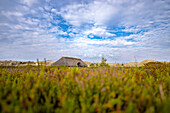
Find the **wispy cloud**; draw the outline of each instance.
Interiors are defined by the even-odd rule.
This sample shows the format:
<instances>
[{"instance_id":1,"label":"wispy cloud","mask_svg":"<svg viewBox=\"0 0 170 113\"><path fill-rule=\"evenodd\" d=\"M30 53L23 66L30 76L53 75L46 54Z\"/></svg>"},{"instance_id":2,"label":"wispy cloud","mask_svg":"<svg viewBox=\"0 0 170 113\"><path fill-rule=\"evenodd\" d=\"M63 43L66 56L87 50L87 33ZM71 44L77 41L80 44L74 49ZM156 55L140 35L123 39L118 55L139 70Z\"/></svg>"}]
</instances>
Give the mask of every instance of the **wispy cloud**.
<instances>
[{"instance_id":1,"label":"wispy cloud","mask_svg":"<svg viewBox=\"0 0 170 113\"><path fill-rule=\"evenodd\" d=\"M37 0L20 0L20 3L22 3L26 5L31 6L39 1Z\"/></svg>"}]
</instances>

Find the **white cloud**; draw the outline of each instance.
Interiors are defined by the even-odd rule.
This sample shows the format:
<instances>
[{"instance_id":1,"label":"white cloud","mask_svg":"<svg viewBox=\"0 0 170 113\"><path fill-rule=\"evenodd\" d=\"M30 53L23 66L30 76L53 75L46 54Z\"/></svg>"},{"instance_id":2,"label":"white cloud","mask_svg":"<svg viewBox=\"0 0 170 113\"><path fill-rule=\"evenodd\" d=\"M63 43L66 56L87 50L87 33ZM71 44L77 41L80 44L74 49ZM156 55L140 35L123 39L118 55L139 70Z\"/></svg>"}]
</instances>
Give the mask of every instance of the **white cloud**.
<instances>
[{"instance_id":1,"label":"white cloud","mask_svg":"<svg viewBox=\"0 0 170 113\"><path fill-rule=\"evenodd\" d=\"M92 35L99 36L105 38L115 36L115 34L109 33L106 29L106 27L97 27L95 26L90 29L83 31L83 34L86 35Z\"/></svg>"},{"instance_id":2,"label":"white cloud","mask_svg":"<svg viewBox=\"0 0 170 113\"><path fill-rule=\"evenodd\" d=\"M107 1L100 0L96 0L86 4L78 4L80 3L74 4L70 4L66 6L61 9L61 14L65 19L67 21L72 24L76 26L79 26L88 23L88 24L101 25L107 26L114 25L120 25L124 26L128 28L132 26L138 26L142 27L145 25L151 25L149 24L156 22L154 21L158 21L158 16L162 17L161 18L161 21L164 21L164 18L167 18L168 12L169 11L165 9L168 7L166 1L154 1L154 2L150 0L146 1L139 1L133 0L135 1L126 0L128 1L122 0L118 1L112 0L105 0ZM135 32L141 28L137 29L133 29L133 31L135 30Z\"/></svg>"},{"instance_id":3,"label":"white cloud","mask_svg":"<svg viewBox=\"0 0 170 113\"><path fill-rule=\"evenodd\" d=\"M136 33L142 30L138 28L126 28L121 31L128 32Z\"/></svg>"},{"instance_id":4,"label":"white cloud","mask_svg":"<svg viewBox=\"0 0 170 113\"><path fill-rule=\"evenodd\" d=\"M52 8L51 11L52 12L58 12L57 9Z\"/></svg>"},{"instance_id":5,"label":"white cloud","mask_svg":"<svg viewBox=\"0 0 170 113\"><path fill-rule=\"evenodd\" d=\"M20 0L20 2L29 6L31 6L39 1L37 0Z\"/></svg>"},{"instance_id":6,"label":"white cloud","mask_svg":"<svg viewBox=\"0 0 170 113\"><path fill-rule=\"evenodd\" d=\"M65 7L64 6L61 10L61 15L70 23L76 26L79 26L84 23L91 23L89 22L93 20L89 20L92 18L88 18L91 16L91 12L90 14L89 11L88 6L87 6L83 4L72 4L74 5L69 5Z\"/></svg>"},{"instance_id":7,"label":"white cloud","mask_svg":"<svg viewBox=\"0 0 170 113\"><path fill-rule=\"evenodd\" d=\"M5 11L0 12L3 14L1 15L4 15L8 17L15 16L19 17L23 16L23 14L19 12L15 12Z\"/></svg>"},{"instance_id":8,"label":"white cloud","mask_svg":"<svg viewBox=\"0 0 170 113\"><path fill-rule=\"evenodd\" d=\"M73 4L70 5L70 4L66 6L61 9L61 15L70 23L76 26L80 26L81 24L88 23L92 23L95 25L116 25L121 21L122 17L123 16L124 16L129 9L126 9L128 8L124 6L125 4L133 6L134 5L132 1L122 1L122 0L118 2L119 1L105 0L107 1L100 0L91 1L91 2L87 4L81 4L77 3Z\"/></svg>"},{"instance_id":9,"label":"white cloud","mask_svg":"<svg viewBox=\"0 0 170 113\"><path fill-rule=\"evenodd\" d=\"M111 46L116 46L120 47L125 46L137 44L135 43L137 42L133 42L120 39L113 40L109 39L103 39L105 40L101 39L92 39L81 37L79 38L75 38L72 42L77 46L81 47L85 46L83 47L88 47L90 45L99 45L106 46L104 45Z\"/></svg>"},{"instance_id":10,"label":"white cloud","mask_svg":"<svg viewBox=\"0 0 170 113\"><path fill-rule=\"evenodd\" d=\"M46 9L44 10L50 11L51 9L52 8L48 5L47 5L43 7Z\"/></svg>"},{"instance_id":11,"label":"white cloud","mask_svg":"<svg viewBox=\"0 0 170 113\"><path fill-rule=\"evenodd\" d=\"M94 23L96 25L102 25L108 22L109 21L111 21L111 19L115 21L117 21L113 19L115 18L113 17L118 16L119 11L118 11L117 7L112 5L107 2L105 2L95 1L88 4L79 4L67 5L67 6L62 8L61 11L61 15L70 23L76 26L80 26L81 24L88 23Z\"/></svg>"}]
</instances>

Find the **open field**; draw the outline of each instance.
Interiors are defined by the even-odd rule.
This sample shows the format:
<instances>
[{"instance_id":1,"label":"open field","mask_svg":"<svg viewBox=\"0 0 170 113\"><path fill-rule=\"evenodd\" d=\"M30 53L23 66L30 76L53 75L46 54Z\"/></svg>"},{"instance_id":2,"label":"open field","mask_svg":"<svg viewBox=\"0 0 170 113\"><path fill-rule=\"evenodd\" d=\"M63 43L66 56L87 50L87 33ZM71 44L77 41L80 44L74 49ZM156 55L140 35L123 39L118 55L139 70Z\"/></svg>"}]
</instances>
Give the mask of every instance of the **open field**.
<instances>
[{"instance_id":1,"label":"open field","mask_svg":"<svg viewBox=\"0 0 170 113\"><path fill-rule=\"evenodd\" d=\"M123 64L124 67L138 67L143 66L148 63L151 62L159 62L166 63L166 64L170 62L162 61L147 60L144 60L140 62L134 62L124 63L107 63L109 66L114 67L122 67L122 64ZM38 63L34 61L17 61L7 60L9 61L5 60L7 61L3 60L5 61L0 61L0 66L25 66L29 65L36 66L38 65ZM54 62L55 61L40 61L39 64L41 64L45 66L45 65L47 66L51 66ZM89 67L92 62L84 61L88 66ZM93 64L96 64L100 65L100 62L96 63Z\"/></svg>"},{"instance_id":2,"label":"open field","mask_svg":"<svg viewBox=\"0 0 170 113\"><path fill-rule=\"evenodd\" d=\"M154 66L152 65L148 65L141 67L100 67L94 68L62 67L54 67L44 66L34 67L30 66L22 67L0 67L0 112L5 113L17 113L21 112L23 113L27 112L32 113L39 112L44 113L48 112L67 113L92 113L99 112L106 113L111 112L122 113L126 112L127 113L168 113L170 109L170 64L163 64Z\"/></svg>"},{"instance_id":3,"label":"open field","mask_svg":"<svg viewBox=\"0 0 170 113\"><path fill-rule=\"evenodd\" d=\"M107 63L109 66L114 67L139 67L143 66L148 63L151 62L156 62L154 63L159 62L167 64L170 63L165 61L160 61L148 60L144 60L140 62L136 62L122 63ZM91 63L92 62L89 62L85 61L85 62L89 67ZM97 64L101 64L99 62ZM97 63L93 63L95 64Z\"/></svg>"},{"instance_id":4,"label":"open field","mask_svg":"<svg viewBox=\"0 0 170 113\"><path fill-rule=\"evenodd\" d=\"M25 66L29 65L36 66L38 65L38 63L33 61L18 61L6 60L2 60L4 61L0 61L0 66ZM43 65L50 66L51 66L52 63L54 63L54 61L40 61L39 63Z\"/></svg>"}]
</instances>

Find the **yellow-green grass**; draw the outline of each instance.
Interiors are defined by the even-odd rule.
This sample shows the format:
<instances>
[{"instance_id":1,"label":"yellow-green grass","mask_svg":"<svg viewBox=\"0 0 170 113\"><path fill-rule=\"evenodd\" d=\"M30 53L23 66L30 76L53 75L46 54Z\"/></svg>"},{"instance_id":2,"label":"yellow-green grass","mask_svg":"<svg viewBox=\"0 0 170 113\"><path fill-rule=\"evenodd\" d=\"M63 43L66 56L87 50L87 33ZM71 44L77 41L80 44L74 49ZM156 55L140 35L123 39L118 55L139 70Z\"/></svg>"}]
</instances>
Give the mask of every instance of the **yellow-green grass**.
<instances>
[{"instance_id":1,"label":"yellow-green grass","mask_svg":"<svg viewBox=\"0 0 170 113\"><path fill-rule=\"evenodd\" d=\"M165 113L170 111L170 64L163 64L161 65L148 65L141 67L103 67L89 68L67 67L46 67L42 66L36 67L31 66L23 67L0 67L0 112L5 113L23 113L27 112L32 113L49 113L53 112L62 113L93 113L97 112L106 113L110 112L121 113L161 113Z\"/></svg>"}]
</instances>

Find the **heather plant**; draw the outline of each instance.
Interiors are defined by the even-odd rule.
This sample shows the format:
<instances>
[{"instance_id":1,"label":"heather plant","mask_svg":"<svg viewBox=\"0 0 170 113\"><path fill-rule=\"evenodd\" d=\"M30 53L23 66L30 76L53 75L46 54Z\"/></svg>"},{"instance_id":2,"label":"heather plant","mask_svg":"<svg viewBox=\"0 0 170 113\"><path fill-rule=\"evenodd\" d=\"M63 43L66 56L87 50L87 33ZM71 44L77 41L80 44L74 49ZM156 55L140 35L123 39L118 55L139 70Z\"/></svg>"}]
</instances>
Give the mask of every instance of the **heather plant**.
<instances>
[{"instance_id":1,"label":"heather plant","mask_svg":"<svg viewBox=\"0 0 170 113\"><path fill-rule=\"evenodd\" d=\"M98 65L100 64L96 63L96 67L100 66Z\"/></svg>"},{"instance_id":2,"label":"heather plant","mask_svg":"<svg viewBox=\"0 0 170 113\"><path fill-rule=\"evenodd\" d=\"M110 112L127 113L168 113L170 109L170 64L163 64L161 65L146 65L142 67L101 67L91 68L76 67L54 66L42 66L38 67L34 66L18 67L0 67L0 112L4 113L35 112L45 112L49 113L53 112L62 113L90 113L99 112L106 113Z\"/></svg>"},{"instance_id":3,"label":"heather plant","mask_svg":"<svg viewBox=\"0 0 170 113\"><path fill-rule=\"evenodd\" d=\"M94 67L94 65L96 64L92 63L88 66L93 67Z\"/></svg>"}]
</instances>

